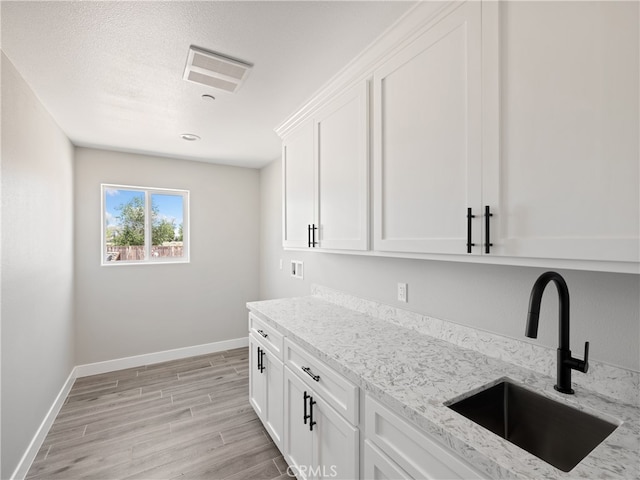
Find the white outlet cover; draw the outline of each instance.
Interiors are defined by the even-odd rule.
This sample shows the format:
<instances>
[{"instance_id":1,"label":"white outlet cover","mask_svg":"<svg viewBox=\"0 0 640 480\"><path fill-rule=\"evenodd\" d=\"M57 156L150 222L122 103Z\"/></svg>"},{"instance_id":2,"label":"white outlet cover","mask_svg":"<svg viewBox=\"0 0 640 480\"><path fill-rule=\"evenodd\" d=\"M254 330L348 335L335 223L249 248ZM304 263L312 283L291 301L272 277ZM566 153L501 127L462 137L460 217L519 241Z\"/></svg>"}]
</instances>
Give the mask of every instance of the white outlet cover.
<instances>
[{"instance_id":1,"label":"white outlet cover","mask_svg":"<svg viewBox=\"0 0 640 480\"><path fill-rule=\"evenodd\" d=\"M406 283L398 283L397 289L398 291L398 301L405 302L405 304L408 300L407 301L408 295L408 284Z\"/></svg>"},{"instance_id":2,"label":"white outlet cover","mask_svg":"<svg viewBox=\"0 0 640 480\"><path fill-rule=\"evenodd\" d=\"M303 262L301 261L291 260L291 276L295 278L303 279Z\"/></svg>"}]
</instances>

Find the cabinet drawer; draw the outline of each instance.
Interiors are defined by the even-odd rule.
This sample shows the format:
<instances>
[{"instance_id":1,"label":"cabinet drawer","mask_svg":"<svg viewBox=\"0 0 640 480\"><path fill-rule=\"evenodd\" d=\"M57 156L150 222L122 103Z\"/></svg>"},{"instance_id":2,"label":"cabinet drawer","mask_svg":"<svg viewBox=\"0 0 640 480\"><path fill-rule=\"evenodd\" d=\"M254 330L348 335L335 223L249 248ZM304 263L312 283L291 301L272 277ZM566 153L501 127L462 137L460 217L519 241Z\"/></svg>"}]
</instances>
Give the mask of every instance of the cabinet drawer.
<instances>
[{"instance_id":1,"label":"cabinet drawer","mask_svg":"<svg viewBox=\"0 0 640 480\"><path fill-rule=\"evenodd\" d=\"M328 366L285 337L284 347L285 357L285 363L294 372L311 388L353 425L358 425L358 387L353 384Z\"/></svg>"},{"instance_id":2,"label":"cabinet drawer","mask_svg":"<svg viewBox=\"0 0 640 480\"><path fill-rule=\"evenodd\" d=\"M403 470L407 472L412 478L429 479L453 478L460 479L483 478L485 477L475 470L456 454L388 409L372 398L367 395L365 402L365 419L366 437Z\"/></svg>"},{"instance_id":3,"label":"cabinet drawer","mask_svg":"<svg viewBox=\"0 0 640 480\"><path fill-rule=\"evenodd\" d=\"M261 343L279 359L283 361L283 344L284 336L252 313L249 313L249 332L255 334L261 341Z\"/></svg>"},{"instance_id":4,"label":"cabinet drawer","mask_svg":"<svg viewBox=\"0 0 640 480\"><path fill-rule=\"evenodd\" d=\"M364 480L409 480L412 478L368 440L364 440Z\"/></svg>"}]
</instances>

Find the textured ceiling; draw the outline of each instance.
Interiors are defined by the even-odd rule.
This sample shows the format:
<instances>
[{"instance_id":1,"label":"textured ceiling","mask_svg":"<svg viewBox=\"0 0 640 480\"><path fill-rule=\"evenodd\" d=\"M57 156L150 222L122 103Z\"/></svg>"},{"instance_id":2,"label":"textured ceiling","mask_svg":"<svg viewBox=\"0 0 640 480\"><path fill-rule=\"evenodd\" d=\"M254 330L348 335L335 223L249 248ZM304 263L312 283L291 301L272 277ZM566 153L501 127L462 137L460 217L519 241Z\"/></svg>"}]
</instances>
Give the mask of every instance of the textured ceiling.
<instances>
[{"instance_id":1,"label":"textured ceiling","mask_svg":"<svg viewBox=\"0 0 640 480\"><path fill-rule=\"evenodd\" d=\"M77 145L146 153L251 167L263 166L280 155L280 142L273 129L413 5L413 2L383 1L329 1L247 2L243 1L157 2L98 2L90 1L58 2L1 1L1 47L73 143ZM182 77L190 44L255 64L247 80L237 94L221 93L213 89L184 81ZM180 133L195 133L203 139L197 142L186 142L179 137ZM205 101L200 96L205 93L215 95L216 101Z\"/></svg>"}]
</instances>

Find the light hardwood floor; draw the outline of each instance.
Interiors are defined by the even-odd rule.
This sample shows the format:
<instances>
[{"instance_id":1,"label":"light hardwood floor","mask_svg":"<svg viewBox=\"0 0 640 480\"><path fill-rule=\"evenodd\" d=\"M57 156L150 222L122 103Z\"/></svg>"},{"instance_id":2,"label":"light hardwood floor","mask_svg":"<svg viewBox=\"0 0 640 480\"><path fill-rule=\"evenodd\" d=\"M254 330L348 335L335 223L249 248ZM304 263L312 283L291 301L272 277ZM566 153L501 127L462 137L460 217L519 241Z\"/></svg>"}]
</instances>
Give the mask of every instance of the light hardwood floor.
<instances>
[{"instance_id":1,"label":"light hardwood floor","mask_svg":"<svg viewBox=\"0 0 640 480\"><path fill-rule=\"evenodd\" d=\"M290 479L286 472L287 466L277 447L273 443L249 403L248 348L243 348L77 379L27 475L27 479L208 479Z\"/></svg>"}]
</instances>

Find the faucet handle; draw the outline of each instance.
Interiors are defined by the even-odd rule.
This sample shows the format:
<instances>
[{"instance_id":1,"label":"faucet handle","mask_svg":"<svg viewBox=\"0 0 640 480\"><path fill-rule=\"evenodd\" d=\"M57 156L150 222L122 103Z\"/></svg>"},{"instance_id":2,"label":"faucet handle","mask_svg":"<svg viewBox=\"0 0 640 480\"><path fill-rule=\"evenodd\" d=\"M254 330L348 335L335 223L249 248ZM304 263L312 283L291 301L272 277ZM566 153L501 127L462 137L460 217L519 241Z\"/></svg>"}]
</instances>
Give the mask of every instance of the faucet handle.
<instances>
[{"instance_id":1,"label":"faucet handle","mask_svg":"<svg viewBox=\"0 0 640 480\"><path fill-rule=\"evenodd\" d=\"M579 370L583 373L587 373L589 365L588 363L589 351L589 343L587 340L585 343L584 355L584 359L582 363L582 368Z\"/></svg>"},{"instance_id":2,"label":"faucet handle","mask_svg":"<svg viewBox=\"0 0 640 480\"><path fill-rule=\"evenodd\" d=\"M568 358L565 360L565 364L571 369L579 371L583 373L587 373L589 365L588 366L589 346L589 342L585 342L584 360L582 360L572 357L569 352Z\"/></svg>"}]
</instances>

